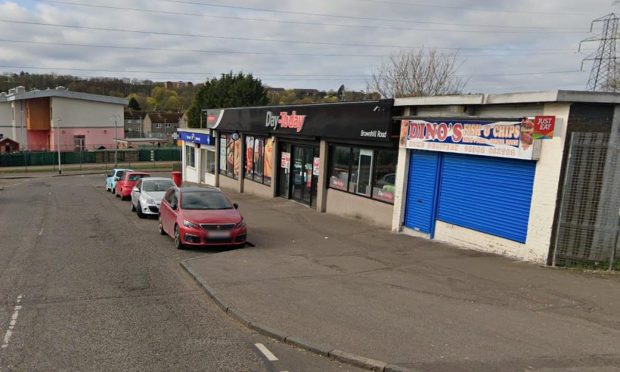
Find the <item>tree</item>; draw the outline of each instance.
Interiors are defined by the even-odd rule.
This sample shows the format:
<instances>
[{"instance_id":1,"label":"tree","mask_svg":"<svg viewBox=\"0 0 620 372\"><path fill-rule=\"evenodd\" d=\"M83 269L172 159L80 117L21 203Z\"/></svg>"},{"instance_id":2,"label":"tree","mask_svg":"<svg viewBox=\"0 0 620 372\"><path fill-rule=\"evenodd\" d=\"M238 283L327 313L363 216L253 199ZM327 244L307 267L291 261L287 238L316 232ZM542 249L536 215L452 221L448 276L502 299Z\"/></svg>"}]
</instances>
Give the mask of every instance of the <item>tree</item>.
<instances>
[{"instance_id":1,"label":"tree","mask_svg":"<svg viewBox=\"0 0 620 372\"><path fill-rule=\"evenodd\" d=\"M368 84L368 90L378 92L384 97L390 98L456 94L460 93L468 82L456 74L460 64L457 52L439 52L433 49L426 50L422 49L417 51L413 50L406 50L392 55L388 58L373 72L372 77Z\"/></svg>"},{"instance_id":2,"label":"tree","mask_svg":"<svg viewBox=\"0 0 620 372\"><path fill-rule=\"evenodd\" d=\"M140 111L141 110L140 105L136 98L133 96L131 96L129 100L128 107L133 110L138 111Z\"/></svg>"},{"instance_id":3,"label":"tree","mask_svg":"<svg viewBox=\"0 0 620 372\"><path fill-rule=\"evenodd\" d=\"M234 74L231 72L227 74L222 74L221 78L214 78L206 82L198 91L188 112L189 121L188 126L197 128L200 124L201 109L209 109L263 105L268 104L268 98L264 87L259 79L255 79L250 73L246 75L242 73Z\"/></svg>"}]
</instances>

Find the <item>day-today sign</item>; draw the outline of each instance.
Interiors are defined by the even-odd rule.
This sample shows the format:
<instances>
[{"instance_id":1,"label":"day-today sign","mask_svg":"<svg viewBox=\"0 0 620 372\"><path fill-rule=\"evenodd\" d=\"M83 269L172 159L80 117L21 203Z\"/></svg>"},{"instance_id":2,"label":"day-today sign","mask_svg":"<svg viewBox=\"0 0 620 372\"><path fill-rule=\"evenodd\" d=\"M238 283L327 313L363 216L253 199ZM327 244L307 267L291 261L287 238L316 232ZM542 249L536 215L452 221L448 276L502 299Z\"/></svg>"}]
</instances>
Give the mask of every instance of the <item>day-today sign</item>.
<instances>
[{"instance_id":1,"label":"day-today sign","mask_svg":"<svg viewBox=\"0 0 620 372\"><path fill-rule=\"evenodd\" d=\"M538 160L540 153L540 141L533 139L535 119L523 118L519 119L491 120L401 120L400 146L409 149L456 153L527 160Z\"/></svg>"}]
</instances>

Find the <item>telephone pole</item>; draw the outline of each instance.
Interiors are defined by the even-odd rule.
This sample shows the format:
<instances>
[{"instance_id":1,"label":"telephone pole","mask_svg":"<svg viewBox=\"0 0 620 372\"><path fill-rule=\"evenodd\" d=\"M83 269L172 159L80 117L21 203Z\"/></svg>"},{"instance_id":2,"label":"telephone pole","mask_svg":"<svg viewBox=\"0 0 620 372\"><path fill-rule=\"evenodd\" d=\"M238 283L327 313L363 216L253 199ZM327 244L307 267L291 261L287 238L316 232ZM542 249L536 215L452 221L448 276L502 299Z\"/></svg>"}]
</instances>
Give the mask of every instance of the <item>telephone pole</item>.
<instances>
[{"instance_id":1,"label":"telephone pole","mask_svg":"<svg viewBox=\"0 0 620 372\"><path fill-rule=\"evenodd\" d=\"M586 90L593 91L602 91L615 92L620 91L620 84L617 80L620 76L617 72L616 55L616 49L618 37L618 28L619 18L614 12L605 16L592 20L590 32L593 31L595 24L601 24L601 30L599 34L581 41L579 47L579 51L581 51L581 44L589 42L599 42L598 49L583 59L582 64L587 61L593 61L592 67L587 84Z\"/></svg>"}]
</instances>

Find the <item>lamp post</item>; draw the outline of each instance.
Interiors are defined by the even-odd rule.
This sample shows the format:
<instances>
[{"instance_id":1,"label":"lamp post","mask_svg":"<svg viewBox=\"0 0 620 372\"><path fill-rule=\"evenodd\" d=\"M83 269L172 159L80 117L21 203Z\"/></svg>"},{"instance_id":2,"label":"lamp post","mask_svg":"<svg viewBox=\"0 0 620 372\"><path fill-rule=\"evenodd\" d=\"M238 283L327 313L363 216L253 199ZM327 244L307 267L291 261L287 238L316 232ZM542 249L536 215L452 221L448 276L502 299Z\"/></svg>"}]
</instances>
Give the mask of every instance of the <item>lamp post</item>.
<instances>
[{"instance_id":1,"label":"lamp post","mask_svg":"<svg viewBox=\"0 0 620 372\"><path fill-rule=\"evenodd\" d=\"M57 126L56 130L57 134L57 143L56 143L58 158L58 174L62 174L61 154L60 143L60 133L61 119L57 119Z\"/></svg>"},{"instance_id":2,"label":"lamp post","mask_svg":"<svg viewBox=\"0 0 620 372\"><path fill-rule=\"evenodd\" d=\"M117 125L117 115L114 116L115 130L115 136L114 140L115 146L115 156L114 154L115 160L115 168L118 168L118 155L117 157L118 151L118 144Z\"/></svg>"}]
</instances>

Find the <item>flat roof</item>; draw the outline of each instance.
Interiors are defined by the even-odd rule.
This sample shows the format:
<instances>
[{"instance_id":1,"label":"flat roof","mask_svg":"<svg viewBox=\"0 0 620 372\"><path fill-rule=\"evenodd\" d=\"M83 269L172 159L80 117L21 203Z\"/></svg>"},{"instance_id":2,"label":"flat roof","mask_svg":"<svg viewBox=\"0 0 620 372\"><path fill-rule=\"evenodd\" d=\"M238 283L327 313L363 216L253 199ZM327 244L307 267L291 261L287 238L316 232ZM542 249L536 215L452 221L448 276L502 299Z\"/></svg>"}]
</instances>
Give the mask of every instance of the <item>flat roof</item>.
<instances>
[{"instance_id":1,"label":"flat roof","mask_svg":"<svg viewBox=\"0 0 620 372\"><path fill-rule=\"evenodd\" d=\"M505 104L540 103L565 102L597 103L620 104L620 93L600 92L568 90L551 90L553 91L524 92L489 94L470 94L446 96L437 96L415 97L399 98L395 99L394 106L430 106L453 105L482 105Z\"/></svg>"},{"instance_id":2,"label":"flat roof","mask_svg":"<svg viewBox=\"0 0 620 372\"><path fill-rule=\"evenodd\" d=\"M117 97L108 96L86 93L70 91L66 89L47 89L45 90L18 91L7 93L4 95L0 94L0 102L8 102L22 100L41 98L54 97L66 98L79 100L83 100L127 106L129 101L128 99Z\"/></svg>"}]
</instances>

